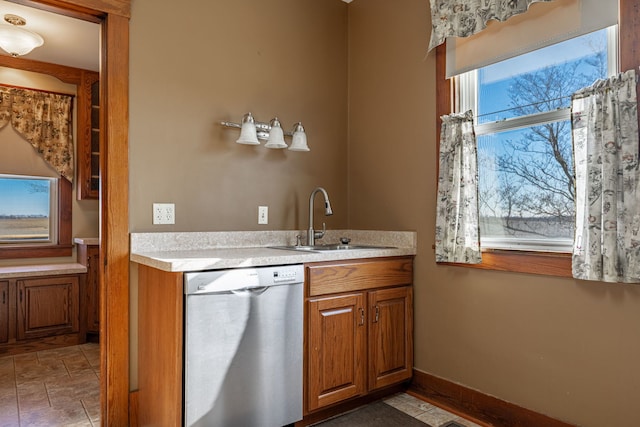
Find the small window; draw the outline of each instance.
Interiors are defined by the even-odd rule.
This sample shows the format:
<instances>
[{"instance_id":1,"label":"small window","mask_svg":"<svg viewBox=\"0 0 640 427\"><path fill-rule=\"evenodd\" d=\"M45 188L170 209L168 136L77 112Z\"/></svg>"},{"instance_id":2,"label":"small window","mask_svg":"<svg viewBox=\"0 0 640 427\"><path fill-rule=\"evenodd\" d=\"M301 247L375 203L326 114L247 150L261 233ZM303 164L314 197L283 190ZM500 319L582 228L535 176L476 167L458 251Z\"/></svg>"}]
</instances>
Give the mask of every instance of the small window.
<instances>
[{"instance_id":1,"label":"small window","mask_svg":"<svg viewBox=\"0 0 640 427\"><path fill-rule=\"evenodd\" d=\"M0 174L0 245L51 244L57 241L58 237L57 233L58 215L58 178L28 176L8 175Z\"/></svg>"},{"instance_id":2,"label":"small window","mask_svg":"<svg viewBox=\"0 0 640 427\"><path fill-rule=\"evenodd\" d=\"M616 27L611 27L553 45L469 72L457 77L460 111L474 110L477 135L481 242L483 248L528 250L554 252L570 252L573 238L574 218L574 176L572 160L570 105L572 93L616 72Z\"/></svg>"}]
</instances>

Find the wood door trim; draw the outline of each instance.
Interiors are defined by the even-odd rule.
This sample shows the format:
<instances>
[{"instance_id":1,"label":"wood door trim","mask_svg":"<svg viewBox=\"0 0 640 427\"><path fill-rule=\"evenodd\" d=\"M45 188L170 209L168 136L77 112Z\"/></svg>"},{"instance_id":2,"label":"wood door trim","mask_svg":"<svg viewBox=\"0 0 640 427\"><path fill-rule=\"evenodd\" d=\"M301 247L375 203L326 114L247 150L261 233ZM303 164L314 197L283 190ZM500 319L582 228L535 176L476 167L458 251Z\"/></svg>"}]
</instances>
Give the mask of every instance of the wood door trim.
<instances>
[{"instance_id":1,"label":"wood door trim","mask_svg":"<svg viewBox=\"0 0 640 427\"><path fill-rule=\"evenodd\" d=\"M129 425L129 266L128 181L129 169L128 156L129 100L128 95L129 77L129 32L130 0L12 0L17 3L95 22L101 22L101 41L100 97L102 126L100 149L106 154L101 157L101 186L100 193L101 215L100 233L101 241L100 255L101 353L101 425Z\"/></svg>"},{"instance_id":2,"label":"wood door trim","mask_svg":"<svg viewBox=\"0 0 640 427\"><path fill-rule=\"evenodd\" d=\"M105 14L110 14L130 18L130 0L9 0L11 2L69 16L94 22L100 22L99 18Z\"/></svg>"}]
</instances>

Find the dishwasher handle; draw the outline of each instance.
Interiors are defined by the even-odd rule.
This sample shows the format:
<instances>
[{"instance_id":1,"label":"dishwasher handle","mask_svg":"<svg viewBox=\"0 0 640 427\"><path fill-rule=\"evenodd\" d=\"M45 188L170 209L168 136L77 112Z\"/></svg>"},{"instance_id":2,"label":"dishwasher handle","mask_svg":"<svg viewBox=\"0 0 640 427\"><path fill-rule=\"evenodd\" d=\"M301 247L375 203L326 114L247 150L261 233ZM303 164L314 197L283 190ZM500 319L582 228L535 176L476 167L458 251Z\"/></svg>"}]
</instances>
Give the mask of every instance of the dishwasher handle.
<instances>
[{"instance_id":1,"label":"dishwasher handle","mask_svg":"<svg viewBox=\"0 0 640 427\"><path fill-rule=\"evenodd\" d=\"M229 289L217 290L213 287L205 285L199 285L195 294L246 294L250 293L257 294L262 294L267 290L269 286L255 286L241 287L233 289Z\"/></svg>"},{"instance_id":2,"label":"dishwasher handle","mask_svg":"<svg viewBox=\"0 0 640 427\"><path fill-rule=\"evenodd\" d=\"M231 290L230 292L236 295L242 296L259 295L263 294L268 288L266 285L262 287L243 288L241 289Z\"/></svg>"}]
</instances>

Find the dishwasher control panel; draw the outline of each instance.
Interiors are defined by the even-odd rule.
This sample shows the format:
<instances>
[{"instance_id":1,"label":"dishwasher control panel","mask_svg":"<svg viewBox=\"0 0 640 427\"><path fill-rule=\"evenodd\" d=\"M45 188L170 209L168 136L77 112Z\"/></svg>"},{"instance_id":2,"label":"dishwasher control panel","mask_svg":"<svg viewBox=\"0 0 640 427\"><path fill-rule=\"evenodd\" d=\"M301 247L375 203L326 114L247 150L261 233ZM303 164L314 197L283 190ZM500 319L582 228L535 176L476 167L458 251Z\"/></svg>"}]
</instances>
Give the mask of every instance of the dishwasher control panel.
<instances>
[{"instance_id":1,"label":"dishwasher control panel","mask_svg":"<svg viewBox=\"0 0 640 427\"><path fill-rule=\"evenodd\" d=\"M304 268L302 264L295 264L293 265L240 268L185 273L184 278L184 290L185 294L209 293L224 292L289 284L304 283Z\"/></svg>"},{"instance_id":2,"label":"dishwasher control panel","mask_svg":"<svg viewBox=\"0 0 640 427\"><path fill-rule=\"evenodd\" d=\"M283 270L275 270L273 273L273 283L296 283L304 280L299 277L299 272L296 270L287 269Z\"/></svg>"}]
</instances>

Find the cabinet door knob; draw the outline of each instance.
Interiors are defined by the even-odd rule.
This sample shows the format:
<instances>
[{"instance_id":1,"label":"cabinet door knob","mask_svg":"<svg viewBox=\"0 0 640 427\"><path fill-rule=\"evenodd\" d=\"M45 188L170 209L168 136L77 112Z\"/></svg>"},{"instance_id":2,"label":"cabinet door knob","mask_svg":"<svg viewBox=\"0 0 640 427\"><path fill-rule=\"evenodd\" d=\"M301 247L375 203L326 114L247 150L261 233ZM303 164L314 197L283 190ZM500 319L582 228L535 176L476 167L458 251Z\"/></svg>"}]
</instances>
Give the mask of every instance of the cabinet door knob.
<instances>
[{"instance_id":1,"label":"cabinet door knob","mask_svg":"<svg viewBox=\"0 0 640 427\"><path fill-rule=\"evenodd\" d=\"M363 326L365 322L365 312L363 308L359 308L360 312L360 326Z\"/></svg>"},{"instance_id":2,"label":"cabinet door knob","mask_svg":"<svg viewBox=\"0 0 640 427\"><path fill-rule=\"evenodd\" d=\"M380 311L379 310L379 306L376 305L375 308L375 316L374 323L377 323L379 320Z\"/></svg>"}]
</instances>

